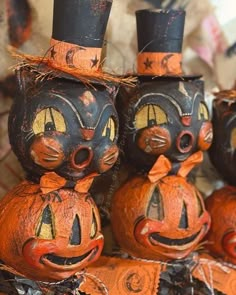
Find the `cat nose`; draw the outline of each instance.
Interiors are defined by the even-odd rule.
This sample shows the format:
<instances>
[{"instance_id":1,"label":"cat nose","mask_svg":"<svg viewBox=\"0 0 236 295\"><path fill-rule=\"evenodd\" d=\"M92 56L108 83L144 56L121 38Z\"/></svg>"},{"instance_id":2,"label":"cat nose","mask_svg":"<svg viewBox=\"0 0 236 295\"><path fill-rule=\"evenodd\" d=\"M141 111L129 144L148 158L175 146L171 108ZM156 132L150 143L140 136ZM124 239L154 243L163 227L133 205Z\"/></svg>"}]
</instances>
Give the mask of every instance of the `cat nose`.
<instances>
[{"instance_id":1,"label":"cat nose","mask_svg":"<svg viewBox=\"0 0 236 295\"><path fill-rule=\"evenodd\" d=\"M74 167L78 169L82 169L88 167L91 162L91 161L93 157L93 152L91 148L86 146L80 146L72 155L72 164Z\"/></svg>"},{"instance_id":2,"label":"cat nose","mask_svg":"<svg viewBox=\"0 0 236 295\"><path fill-rule=\"evenodd\" d=\"M83 138L85 140L92 140L94 136L95 132L95 130L93 129L86 129L84 128L80 130Z\"/></svg>"}]
</instances>

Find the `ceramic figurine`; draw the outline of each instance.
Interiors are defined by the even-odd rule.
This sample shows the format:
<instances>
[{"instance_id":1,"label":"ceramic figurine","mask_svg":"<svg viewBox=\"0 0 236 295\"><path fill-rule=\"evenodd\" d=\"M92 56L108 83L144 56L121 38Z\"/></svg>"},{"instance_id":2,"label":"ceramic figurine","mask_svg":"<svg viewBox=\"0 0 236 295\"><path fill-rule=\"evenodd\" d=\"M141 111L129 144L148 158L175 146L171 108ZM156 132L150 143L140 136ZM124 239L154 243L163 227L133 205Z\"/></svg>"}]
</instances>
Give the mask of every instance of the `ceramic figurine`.
<instances>
[{"instance_id":1,"label":"ceramic figurine","mask_svg":"<svg viewBox=\"0 0 236 295\"><path fill-rule=\"evenodd\" d=\"M232 185L236 185L236 171L235 173L236 157L235 149L236 147L236 90L232 90L228 91L222 91L216 94L216 97L213 104L213 120L212 118L214 134L213 143L209 151L210 158L213 164L219 173L228 183Z\"/></svg>"},{"instance_id":2,"label":"ceramic figurine","mask_svg":"<svg viewBox=\"0 0 236 295\"><path fill-rule=\"evenodd\" d=\"M101 71L101 55L103 39L112 2L111 0L89 1L76 0L76 1L55 0L54 6L53 27L50 50L48 52L48 56L39 58L25 55L23 64L18 66L17 74L19 86L19 94L16 98L9 117L9 136L12 147L20 162L31 180L37 181L45 172L52 171L72 181L82 178L92 173L101 173L111 168L116 161L118 154L117 140L118 120L116 111L113 102L116 92L116 85L112 82L121 80Z\"/></svg>"},{"instance_id":3,"label":"ceramic figurine","mask_svg":"<svg viewBox=\"0 0 236 295\"><path fill-rule=\"evenodd\" d=\"M80 284L85 275L78 275L91 263L98 259L103 247L103 238L98 210L88 191L95 176L113 167L118 155L118 148L116 144L118 135L118 117L113 103L117 90L118 84L129 80L116 77L101 71L102 43L112 3L112 0L78 0L72 1L54 0L53 29L50 48L44 57L39 57L20 54L22 62L16 66L16 73L19 89L9 116L9 136L12 148L27 174L27 179L5 195L0 201L0 232L3 238L0 242L0 257L3 269L14 275L25 277L31 288L35 283L55 282L55 284L47 284L46 288L57 289L54 294L69 294L65 289L70 289L70 292L77 292ZM16 288L19 279L13 276L12 281ZM35 288L34 293L40 291Z\"/></svg>"},{"instance_id":4,"label":"ceramic figurine","mask_svg":"<svg viewBox=\"0 0 236 295\"><path fill-rule=\"evenodd\" d=\"M139 82L135 90L127 91L124 87L120 93L119 100L117 104L118 111L121 118L122 138L125 142L124 146L125 154L133 166L134 166L140 171L148 172L151 168L159 156L163 154L167 157L174 163L178 163L185 160L191 155L199 150L204 151L210 147L212 139L212 126L210 121L208 109L204 100L204 87L203 83L198 76L187 76L182 73L181 63L182 61L181 53L184 25L185 15L185 11L167 10L142 10L136 12L138 39L138 45L139 53L137 59L137 67Z\"/></svg>"},{"instance_id":5,"label":"ceramic figurine","mask_svg":"<svg viewBox=\"0 0 236 295\"><path fill-rule=\"evenodd\" d=\"M149 173L149 178L142 176L137 176L130 179L115 193L112 203L111 218L111 222L115 238L122 250L132 256L143 259L167 261L175 259L181 259L187 257L196 247L206 234L210 226L210 217L205 208L203 199L198 190L192 184L187 181L186 176L188 172L185 168L180 170L177 175L166 176L169 171L168 162L161 156L154 167Z\"/></svg>"},{"instance_id":6,"label":"ceramic figurine","mask_svg":"<svg viewBox=\"0 0 236 295\"><path fill-rule=\"evenodd\" d=\"M210 253L221 260L236 265L236 188L232 186L227 186L216 191L210 196L206 200L206 207L210 215L211 215L212 223L211 227L206 237L206 246Z\"/></svg>"},{"instance_id":7,"label":"ceramic figurine","mask_svg":"<svg viewBox=\"0 0 236 295\"><path fill-rule=\"evenodd\" d=\"M1 237L0 246L0 258L6 265L11 267L20 274L34 280L48 282L64 280L72 276L77 272L82 270L91 263L98 259L103 247L103 235L101 234L100 219L97 207L89 194L81 193L71 189L47 190L44 193L41 186L28 181L24 181L18 185L3 198L0 202L0 233Z\"/></svg>"}]
</instances>

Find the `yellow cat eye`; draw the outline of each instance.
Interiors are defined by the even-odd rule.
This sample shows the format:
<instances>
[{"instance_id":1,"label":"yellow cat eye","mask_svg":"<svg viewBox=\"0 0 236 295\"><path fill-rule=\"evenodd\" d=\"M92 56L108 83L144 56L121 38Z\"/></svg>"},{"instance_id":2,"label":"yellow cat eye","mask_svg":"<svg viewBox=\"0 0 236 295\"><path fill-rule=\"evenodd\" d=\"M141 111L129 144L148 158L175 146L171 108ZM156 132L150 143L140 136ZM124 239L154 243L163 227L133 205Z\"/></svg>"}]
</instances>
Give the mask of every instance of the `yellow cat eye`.
<instances>
[{"instance_id":1,"label":"yellow cat eye","mask_svg":"<svg viewBox=\"0 0 236 295\"><path fill-rule=\"evenodd\" d=\"M107 137L112 141L114 141L116 135L116 131L115 127L116 127L114 119L111 117L110 117L107 122L103 130L102 135L103 137Z\"/></svg>"},{"instance_id":2,"label":"yellow cat eye","mask_svg":"<svg viewBox=\"0 0 236 295\"><path fill-rule=\"evenodd\" d=\"M62 132L62 133L66 131L66 126L64 118L62 114L58 111L53 108L46 108L37 113L35 118L33 124L32 128L34 133L37 134L43 133L47 131L55 131Z\"/></svg>"},{"instance_id":3,"label":"yellow cat eye","mask_svg":"<svg viewBox=\"0 0 236 295\"><path fill-rule=\"evenodd\" d=\"M205 104L201 102L200 103L198 111L198 120L203 120L201 119L208 120L209 120L209 113L207 108Z\"/></svg>"},{"instance_id":4,"label":"yellow cat eye","mask_svg":"<svg viewBox=\"0 0 236 295\"><path fill-rule=\"evenodd\" d=\"M156 105L147 105L143 107L136 113L135 118L135 125L136 129L140 129L144 128L149 127L152 125L159 125L167 123L167 116L163 109Z\"/></svg>"}]
</instances>

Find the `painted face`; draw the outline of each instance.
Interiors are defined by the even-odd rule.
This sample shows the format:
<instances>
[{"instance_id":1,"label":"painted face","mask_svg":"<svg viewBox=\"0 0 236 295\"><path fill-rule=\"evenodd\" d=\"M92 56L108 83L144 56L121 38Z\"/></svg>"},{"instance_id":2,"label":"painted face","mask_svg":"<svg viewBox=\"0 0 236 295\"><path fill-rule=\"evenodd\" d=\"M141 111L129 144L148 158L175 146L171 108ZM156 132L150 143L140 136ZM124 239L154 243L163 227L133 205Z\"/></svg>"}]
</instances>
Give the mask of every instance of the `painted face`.
<instances>
[{"instance_id":1,"label":"painted face","mask_svg":"<svg viewBox=\"0 0 236 295\"><path fill-rule=\"evenodd\" d=\"M39 176L48 171L54 171L65 178L73 180L80 179L89 174L94 172L101 173L106 171L111 168L116 161L118 156L118 149L116 145L118 124L117 115L109 93L107 89L100 85L95 85L96 89L91 87L86 87L82 83L66 80L58 79L50 80L40 83L30 82L26 83L25 78L21 76L21 97L16 98L15 102L11 111L9 122L9 136L13 149L24 168L29 174Z\"/></svg>"},{"instance_id":2,"label":"painted face","mask_svg":"<svg viewBox=\"0 0 236 295\"><path fill-rule=\"evenodd\" d=\"M210 215L211 215L212 223L211 227L206 238L207 242L206 247L210 250L212 254L217 256L230 263L236 264L236 188L234 187L228 186L214 192L211 196L206 199L206 207Z\"/></svg>"},{"instance_id":3,"label":"painted face","mask_svg":"<svg viewBox=\"0 0 236 295\"><path fill-rule=\"evenodd\" d=\"M125 134L126 138L126 148L127 154L134 165L146 170L150 170L158 157L163 154L173 162L180 162L185 160L193 153L200 150L204 151L210 147L212 140L212 127L209 118L209 113L202 94L194 84L194 82L188 82L168 80L169 81L158 81L142 83L137 92L131 100L128 110L129 114L127 118Z\"/></svg>"},{"instance_id":4,"label":"painted face","mask_svg":"<svg viewBox=\"0 0 236 295\"><path fill-rule=\"evenodd\" d=\"M38 185L25 181L17 186L2 199L0 203L0 210L5 213L1 215L0 222L0 233L4 238L0 242L0 259L27 277L35 280L46 281L59 281L68 278L99 258L103 245L103 237L101 233L99 213L95 204L89 195L80 194L73 190L63 189L47 194L42 194Z\"/></svg>"},{"instance_id":5,"label":"painted face","mask_svg":"<svg viewBox=\"0 0 236 295\"><path fill-rule=\"evenodd\" d=\"M236 185L236 174L235 170L236 162L236 107L236 98L222 99L216 99L213 106L213 123L214 137L212 146L209 151L211 161L219 172L227 182L233 185Z\"/></svg>"},{"instance_id":6,"label":"painted face","mask_svg":"<svg viewBox=\"0 0 236 295\"><path fill-rule=\"evenodd\" d=\"M145 259L158 260L180 259L186 257L196 246L208 231L210 224L210 218L205 209L203 201L201 196L194 186L188 183L185 178L177 176L169 176L163 178L155 184L151 184L147 179L140 177L133 178L117 191L113 200L111 221L115 237L122 249L133 256Z\"/></svg>"}]
</instances>

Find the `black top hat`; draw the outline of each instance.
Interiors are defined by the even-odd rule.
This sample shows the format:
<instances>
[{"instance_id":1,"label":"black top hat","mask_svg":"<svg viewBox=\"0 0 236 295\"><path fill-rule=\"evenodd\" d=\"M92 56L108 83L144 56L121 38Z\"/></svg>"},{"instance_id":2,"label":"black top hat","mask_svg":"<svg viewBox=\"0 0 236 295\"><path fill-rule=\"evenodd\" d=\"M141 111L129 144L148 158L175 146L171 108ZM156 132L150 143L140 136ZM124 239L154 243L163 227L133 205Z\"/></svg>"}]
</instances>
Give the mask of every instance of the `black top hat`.
<instances>
[{"instance_id":1,"label":"black top hat","mask_svg":"<svg viewBox=\"0 0 236 295\"><path fill-rule=\"evenodd\" d=\"M53 30L52 34L50 55L49 56L52 66L57 66L82 69L92 71L98 70L101 60L101 54L105 33L112 3L112 0L75 0L71 1L65 0L54 0L53 23Z\"/></svg>"},{"instance_id":2,"label":"black top hat","mask_svg":"<svg viewBox=\"0 0 236 295\"><path fill-rule=\"evenodd\" d=\"M185 10L161 10L157 9L155 10L140 10L136 12L137 29L138 37L138 47L139 53L137 59L137 65L138 75L157 76L182 76L183 74L181 64L182 66L182 47L185 17Z\"/></svg>"},{"instance_id":3,"label":"black top hat","mask_svg":"<svg viewBox=\"0 0 236 295\"><path fill-rule=\"evenodd\" d=\"M86 83L108 83L106 82L123 83L129 85L133 85L134 79L130 77L119 77L106 73L101 70L101 58L105 32L112 4L112 0L54 0L53 19L53 29L51 41L51 46L45 57L25 55L15 55L24 59L22 66L27 67L40 74L40 78L45 74L58 77L66 78L74 80L79 80ZM21 67L18 64L17 68Z\"/></svg>"}]
</instances>

